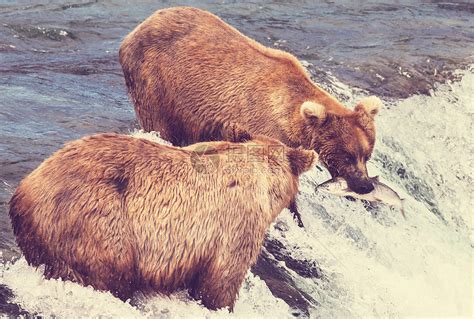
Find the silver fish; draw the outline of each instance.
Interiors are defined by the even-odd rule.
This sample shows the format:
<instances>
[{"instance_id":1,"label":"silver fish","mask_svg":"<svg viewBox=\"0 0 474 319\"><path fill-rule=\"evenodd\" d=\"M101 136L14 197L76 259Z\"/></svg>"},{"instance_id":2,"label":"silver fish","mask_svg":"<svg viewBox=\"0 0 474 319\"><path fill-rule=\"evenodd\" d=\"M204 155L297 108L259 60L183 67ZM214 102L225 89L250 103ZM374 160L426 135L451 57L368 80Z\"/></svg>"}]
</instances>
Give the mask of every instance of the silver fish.
<instances>
[{"instance_id":1,"label":"silver fish","mask_svg":"<svg viewBox=\"0 0 474 319\"><path fill-rule=\"evenodd\" d=\"M371 202L381 202L394 207L400 210L402 215L406 219L404 208L404 199L401 199L397 192L396 192L388 186L379 181L378 176L376 176L371 178L374 188L372 192L365 194L359 194L349 189L348 185L345 179L340 177L326 181L318 186L317 189L323 192L339 196L350 196L358 199L362 199Z\"/></svg>"}]
</instances>

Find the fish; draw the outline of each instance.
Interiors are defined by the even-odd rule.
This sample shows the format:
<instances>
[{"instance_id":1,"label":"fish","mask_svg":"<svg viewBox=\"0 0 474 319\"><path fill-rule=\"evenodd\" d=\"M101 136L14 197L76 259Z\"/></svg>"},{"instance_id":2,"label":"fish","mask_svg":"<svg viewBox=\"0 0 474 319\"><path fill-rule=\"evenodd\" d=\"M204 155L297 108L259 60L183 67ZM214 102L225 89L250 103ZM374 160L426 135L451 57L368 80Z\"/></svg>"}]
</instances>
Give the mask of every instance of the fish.
<instances>
[{"instance_id":1,"label":"fish","mask_svg":"<svg viewBox=\"0 0 474 319\"><path fill-rule=\"evenodd\" d=\"M344 178L340 177L326 181L317 186L317 190L322 192L339 196L350 196L359 199L366 200L370 202L380 202L399 209L403 217L406 219L404 208L404 201L406 200L401 198L398 193L388 186L379 181L378 175L370 178L372 181L374 188L372 192L365 194L359 194L351 190L348 186L347 182Z\"/></svg>"}]
</instances>

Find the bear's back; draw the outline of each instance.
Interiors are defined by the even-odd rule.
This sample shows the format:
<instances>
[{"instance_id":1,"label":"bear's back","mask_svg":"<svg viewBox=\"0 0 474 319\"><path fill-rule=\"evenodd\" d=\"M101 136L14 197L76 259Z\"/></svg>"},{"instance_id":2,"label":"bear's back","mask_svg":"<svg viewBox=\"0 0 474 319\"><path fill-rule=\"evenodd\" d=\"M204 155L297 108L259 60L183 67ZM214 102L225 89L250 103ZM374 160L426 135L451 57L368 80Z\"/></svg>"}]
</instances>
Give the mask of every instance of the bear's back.
<instances>
[{"instance_id":1,"label":"bear's back","mask_svg":"<svg viewBox=\"0 0 474 319\"><path fill-rule=\"evenodd\" d=\"M201 67L205 67L207 62L216 59L222 63L232 61L234 65L239 66L240 62L246 62L246 65L254 67L263 62L266 66L272 66L273 70L267 74L275 72L275 67L282 67L282 75L292 74L305 78L312 83L308 73L297 59L292 55L284 51L265 46L243 34L235 28L228 24L212 13L191 7L175 7L157 11L139 25L129 34L125 37L120 47L120 58L132 58L139 62L143 62L147 60L139 59L137 55L133 55L130 51L146 53L156 56L163 53L171 58L178 58L175 63L183 63L185 58L178 53L172 54L171 50L176 50L190 52L194 51L203 59ZM260 71L265 71L262 66ZM252 71L247 68L247 72Z\"/></svg>"}]
</instances>

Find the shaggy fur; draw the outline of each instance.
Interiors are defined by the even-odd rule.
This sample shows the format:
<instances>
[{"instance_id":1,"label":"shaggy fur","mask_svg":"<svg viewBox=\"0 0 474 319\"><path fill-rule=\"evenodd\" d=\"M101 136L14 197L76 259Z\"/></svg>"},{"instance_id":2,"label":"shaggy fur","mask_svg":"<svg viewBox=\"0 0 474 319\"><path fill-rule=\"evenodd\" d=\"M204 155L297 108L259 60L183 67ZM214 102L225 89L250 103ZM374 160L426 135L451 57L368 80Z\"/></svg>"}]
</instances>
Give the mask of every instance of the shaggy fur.
<instances>
[{"instance_id":1,"label":"shaggy fur","mask_svg":"<svg viewBox=\"0 0 474 319\"><path fill-rule=\"evenodd\" d=\"M108 290L121 299L128 299L135 291L167 293L186 288L208 308L233 307L240 286L249 267L255 262L268 226L296 195L298 175L311 168L317 157L315 152L288 148L278 141L264 137L258 137L246 143L214 142L202 143L183 148L161 145L142 139L112 134L102 134L71 142L50 157L20 183L10 202L10 215L17 242L31 266L45 265L45 277L60 278L91 286L99 290Z\"/></svg>"},{"instance_id":2,"label":"shaggy fur","mask_svg":"<svg viewBox=\"0 0 474 319\"><path fill-rule=\"evenodd\" d=\"M212 14L195 8L177 7L157 11L142 23L125 38L120 48L120 59L129 93L133 101L140 124L147 131L159 131L162 137L177 145L184 145L200 141L219 139L222 128L221 123L238 123L252 134L263 134L277 139L289 146L316 150L333 177L342 176L347 179L351 188L357 192L370 192L372 186L367 175L365 163L371 154L375 139L375 129L373 121L374 109L380 109L380 99L369 98L370 108L347 109L332 96L312 82L306 71L294 56L282 51L268 48L247 37Z\"/></svg>"}]
</instances>

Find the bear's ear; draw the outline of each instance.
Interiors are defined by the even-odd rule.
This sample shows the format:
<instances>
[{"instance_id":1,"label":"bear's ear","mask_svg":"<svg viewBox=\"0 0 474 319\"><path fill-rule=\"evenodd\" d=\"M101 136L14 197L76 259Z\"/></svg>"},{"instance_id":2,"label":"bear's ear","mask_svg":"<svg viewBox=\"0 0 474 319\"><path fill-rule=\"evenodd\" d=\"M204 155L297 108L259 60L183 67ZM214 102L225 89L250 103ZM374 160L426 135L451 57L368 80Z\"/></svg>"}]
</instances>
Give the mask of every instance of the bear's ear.
<instances>
[{"instance_id":1,"label":"bear's ear","mask_svg":"<svg viewBox=\"0 0 474 319\"><path fill-rule=\"evenodd\" d=\"M373 96L369 96L361 100L357 106L355 107L355 111L358 112L365 112L369 117L373 119L376 116L380 110L382 106L382 101L377 97Z\"/></svg>"},{"instance_id":2,"label":"bear's ear","mask_svg":"<svg viewBox=\"0 0 474 319\"><path fill-rule=\"evenodd\" d=\"M322 121L326 118L326 110L324 106L318 103L310 101L306 101L301 105L300 112L301 116L307 120L312 121L313 121L317 120L321 122Z\"/></svg>"},{"instance_id":3,"label":"bear's ear","mask_svg":"<svg viewBox=\"0 0 474 319\"><path fill-rule=\"evenodd\" d=\"M288 148L287 155L292 172L295 176L299 176L301 174L311 169L318 159L318 156L316 152L312 150L307 150L300 148L296 149L292 148Z\"/></svg>"}]
</instances>

